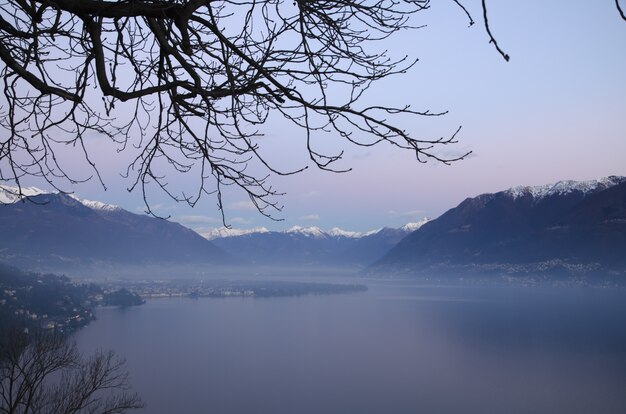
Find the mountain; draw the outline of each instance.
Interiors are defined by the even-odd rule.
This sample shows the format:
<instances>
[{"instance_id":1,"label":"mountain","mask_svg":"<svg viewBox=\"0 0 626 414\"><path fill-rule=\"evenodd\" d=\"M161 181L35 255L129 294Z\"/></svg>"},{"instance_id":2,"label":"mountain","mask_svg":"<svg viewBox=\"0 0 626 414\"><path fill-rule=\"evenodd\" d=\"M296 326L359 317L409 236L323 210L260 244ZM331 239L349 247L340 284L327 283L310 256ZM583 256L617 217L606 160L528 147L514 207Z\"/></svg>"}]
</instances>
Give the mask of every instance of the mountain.
<instances>
[{"instance_id":1,"label":"mountain","mask_svg":"<svg viewBox=\"0 0 626 414\"><path fill-rule=\"evenodd\" d=\"M399 229L386 228L366 233L352 232L334 228L328 231L324 231L317 227L304 227L296 226L281 232L275 232L262 229L258 231L248 232L236 230L226 237L212 238L213 243L234 256L245 257L247 262L252 265L277 266L324 266L361 267L371 264L412 231L427 221L426 219L418 223L412 223ZM219 229L208 234L230 234Z\"/></svg>"},{"instance_id":2,"label":"mountain","mask_svg":"<svg viewBox=\"0 0 626 414\"><path fill-rule=\"evenodd\" d=\"M0 193L0 199L8 204L0 205L0 261L28 269L61 270L70 269L77 266L99 266L110 263L140 265L154 265L160 263L181 264L185 263L210 264L226 263L232 260L227 254L193 231L173 222L143 215L134 214L118 207L94 201L82 200L66 194L41 192L29 189L28 198L17 198L15 189L5 187Z\"/></svg>"},{"instance_id":3,"label":"mountain","mask_svg":"<svg viewBox=\"0 0 626 414\"><path fill-rule=\"evenodd\" d=\"M623 273L626 269L626 177L611 176L603 179L580 182L564 181L549 185L533 187L518 187L492 194L484 194L464 201L438 218L429 222L403 240L370 268L370 272L426 274L459 274L492 272L511 274L578 274L583 275L613 272Z\"/></svg>"}]
</instances>

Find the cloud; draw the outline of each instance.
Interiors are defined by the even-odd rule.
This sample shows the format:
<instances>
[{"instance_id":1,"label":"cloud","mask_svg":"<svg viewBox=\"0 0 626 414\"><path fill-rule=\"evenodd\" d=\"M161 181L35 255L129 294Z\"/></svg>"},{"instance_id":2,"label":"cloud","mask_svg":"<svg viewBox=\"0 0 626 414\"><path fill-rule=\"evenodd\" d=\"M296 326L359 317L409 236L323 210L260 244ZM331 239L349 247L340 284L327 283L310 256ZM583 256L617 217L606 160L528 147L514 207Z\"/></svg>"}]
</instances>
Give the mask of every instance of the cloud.
<instances>
[{"instance_id":1,"label":"cloud","mask_svg":"<svg viewBox=\"0 0 626 414\"><path fill-rule=\"evenodd\" d=\"M303 200L307 200L316 198L320 196L321 195L318 191L314 190L310 190L312 191L309 191L300 195L300 198Z\"/></svg>"},{"instance_id":2,"label":"cloud","mask_svg":"<svg viewBox=\"0 0 626 414\"><path fill-rule=\"evenodd\" d=\"M299 216L299 220L310 221L318 221L320 220L320 216L316 214L309 214L311 215L307 215L300 217Z\"/></svg>"},{"instance_id":3,"label":"cloud","mask_svg":"<svg viewBox=\"0 0 626 414\"><path fill-rule=\"evenodd\" d=\"M241 217L233 217L235 218L227 219L228 224L229 223L244 224L250 224L251 222L251 221L245 218Z\"/></svg>"},{"instance_id":4,"label":"cloud","mask_svg":"<svg viewBox=\"0 0 626 414\"><path fill-rule=\"evenodd\" d=\"M252 211L256 210L256 208L254 204L249 200L242 200L244 201L239 201L231 203L228 207L228 208L232 210L245 211Z\"/></svg>"},{"instance_id":5,"label":"cloud","mask_svg":"<svg viewBox=\"0 0 626 414\"><path fill-rule=\"evenodd\" d=\"M399 212L394 210L390 210L389 209L388 214L393 217L416 217L424 215L425 211L417 209L416 210L412 210L403 212Z\"/></svg>"},{"instance_id":6,"label":"cloud","mask_svg":"<svg viewBox=\"0 0 626 414\"><path fill-rule=\"evenodd\" d=\"M154 212L158 214L161 212L173 211L177 208L177 204L166 204L159 203L155 204L150 204L150 209ZM147 209L145 205L135 207L134 211L138 213L146 213Z\"/></svg>"},{"instance_id":7,"label":"cloud","mask_svg":"<svg viewBox=\"0 0 626 414\"><path fill-rule=\"evenodd\" d=\"M208 225L217 223L222 221L213 217L200 215L182 215L173 217L173 220L185 225L193 225L191 226L200 225Z\"/></svg>"},{"instance_id":8,"label":"cloud","mask_svg":"<svg viewBox=\"0 0 626 414\"><path fill-rule=\"evenodd\" d=\"M371 157L373 153L369 152L365 152L365 153L358 154L354 154L352 157L353 160L357 160L357 161L361 160L365 160Z\"/></svg>"}]
</instances>

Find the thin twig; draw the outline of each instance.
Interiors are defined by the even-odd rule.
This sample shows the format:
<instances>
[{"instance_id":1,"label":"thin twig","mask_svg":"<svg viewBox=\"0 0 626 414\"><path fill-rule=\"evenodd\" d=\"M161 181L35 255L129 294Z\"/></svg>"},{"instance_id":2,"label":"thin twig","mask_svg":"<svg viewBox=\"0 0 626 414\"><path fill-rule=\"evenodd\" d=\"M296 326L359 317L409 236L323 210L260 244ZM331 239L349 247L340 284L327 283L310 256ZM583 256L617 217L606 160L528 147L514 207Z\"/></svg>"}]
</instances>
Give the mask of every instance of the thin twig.
<instances>
[{"instance_id":1,"label":"thin twig","mask_svg":"<svg viewBox=\"0 0 626 414\"><path fill-rule=\"evenodd\" d=\"M626 15L620 5L619 0L615 0L617 9L618 9L619 13L622 18L622 19L626 21Z\"/></svg>"},{"instance_id":2,"label":"thin twig","mask_svg":"<svg viewBox=\"0 0 626 414\"><path fill-rule=\"evenodd\" d=\"M464 5L458 0L452 0L453 2L457 4L457 6L461 8L466 15L469 20L469 26L470 26L474 25L475 21L473 19L471 15Z\"/></svg>"},{"instance_id":3,"label":"thin twig","mask_svg":"<svg viewBox=\"0 0 626 414\"><path fill-rule=\"evenodd\" d=\"M486 0L482 0L483 15L484 19L485 27L486 31L490 38L490 43L493 43L496 49L501 56L508 62L510 59L509 55L504 52L499 46L497 42L491 32L487 15Z\"/></svg>"}]
</instances>

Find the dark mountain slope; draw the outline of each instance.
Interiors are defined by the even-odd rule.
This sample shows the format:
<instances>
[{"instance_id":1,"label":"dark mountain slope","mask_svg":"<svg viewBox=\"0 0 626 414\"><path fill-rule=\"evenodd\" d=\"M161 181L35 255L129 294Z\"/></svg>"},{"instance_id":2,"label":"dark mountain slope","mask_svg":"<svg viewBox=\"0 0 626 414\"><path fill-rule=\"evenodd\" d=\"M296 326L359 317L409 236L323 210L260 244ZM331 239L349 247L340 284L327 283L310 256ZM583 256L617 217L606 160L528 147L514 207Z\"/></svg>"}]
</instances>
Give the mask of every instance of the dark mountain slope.
<instances>
[{"instance_id":1,"label":"dark mountain slope","mask_svg":"<svg viewBox=\"0 0 626 414\"><path fill-rule=\"evenodd\" d=\"M398 229L385 228L374 233L358 237L352 237L324 232L319 230L302 229L298 231L253 233L237 236L219 238L212 240L216 245L233 255L246 258L249 264L253 265L276 266L318 266L363 267L368 265L380 258L406 235L410 233L409 229L402 228Z\"/></svg>"},{"instance_id":2,"label":"dark mountain slope","mask_svg":"<svg viewBox=\"0 0 626 414\"><path fill-rule=\"evenodd\" d=\"M626 266L626 179L619 177L610 177L591 186L568 182L569 186L556 184L553 191L528 187L521 192L519 188L492 194L486 194L466 200L437 219L426 224L403 240L371 268L377 271L398 271L415 273L464 269L484 270L493 266L506 271L521 269L525 271L539 271L553 262L586 269L623 270Z\"/></svg>"},{"instance_id":3,"label":"dark mountain slope","mask_svg":"<svg viewBox=\"0 0 626 414\"><path fill-rule=\"evenodd\" d=\"M41 194L32 197L28 200L0 206L0 260L27 267L35 263L44 264L48 262L57 266L61 263L111 262L136 264L165 262L178 263L225 263L232 259L213 244L192 231L176 223L141 215L134 214L119 208L92 208L69 196L61 194Z\"/></svg>"}]
</instances>

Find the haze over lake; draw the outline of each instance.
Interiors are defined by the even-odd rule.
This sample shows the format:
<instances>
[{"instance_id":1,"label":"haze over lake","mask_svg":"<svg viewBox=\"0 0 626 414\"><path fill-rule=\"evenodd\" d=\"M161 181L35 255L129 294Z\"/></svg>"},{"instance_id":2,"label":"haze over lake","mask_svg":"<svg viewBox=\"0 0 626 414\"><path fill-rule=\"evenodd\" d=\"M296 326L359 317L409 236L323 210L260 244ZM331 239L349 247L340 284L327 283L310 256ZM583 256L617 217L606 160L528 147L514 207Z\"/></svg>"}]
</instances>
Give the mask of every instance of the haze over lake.
<instances>
[{"instance_id":1,"label":"haze over lake","mask_svg":"<svg viewBox=\"0 0 626 414\"><path fill-rule=\"evenodd\" d=\"M123 309L110 308L98 309L98 319L75 335L80 349L86 353L98 348L113 349L127 359L133 387L147 403L146 413L329 413L624 413L626 408L626 291L620 289L489 287L428 287L409 282L368 282L369 291L348 294L269 298L179 298L150 300L143 306Z\"/></svg>"}]
</instances>

